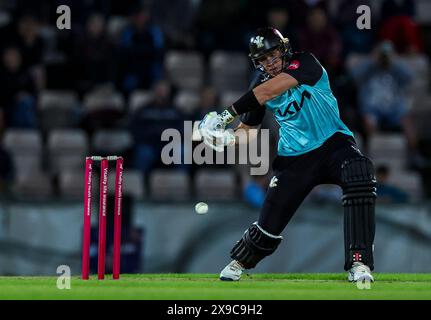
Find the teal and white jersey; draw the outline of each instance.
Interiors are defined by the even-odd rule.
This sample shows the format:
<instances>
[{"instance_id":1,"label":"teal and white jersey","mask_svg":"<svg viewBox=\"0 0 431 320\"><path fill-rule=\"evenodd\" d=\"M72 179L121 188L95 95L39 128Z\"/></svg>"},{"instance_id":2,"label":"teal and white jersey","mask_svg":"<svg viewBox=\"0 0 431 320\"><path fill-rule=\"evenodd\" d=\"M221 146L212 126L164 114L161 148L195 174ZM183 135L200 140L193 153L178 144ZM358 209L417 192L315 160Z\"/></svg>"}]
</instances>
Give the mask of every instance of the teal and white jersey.
<instances>
[{"instance_id":1,"label":"teal and white jersey","mask_svg":"<svg viewBox=\"0 0 431 320\"><path fill-rule=\"evenodd\" d=\"M336 132L354 136L340 118L337 101L331 90L327 72L311 53L295 53L284 71L296 79L300 84L267 102L264 107L272 112L280 127L279 131L278 154L282 156L296 156L306 153L319 147ZM256 125L261 123L265 112L264 108L251 112L241 117L242 122L249 125Z\"/></svg>"}]
</instances>

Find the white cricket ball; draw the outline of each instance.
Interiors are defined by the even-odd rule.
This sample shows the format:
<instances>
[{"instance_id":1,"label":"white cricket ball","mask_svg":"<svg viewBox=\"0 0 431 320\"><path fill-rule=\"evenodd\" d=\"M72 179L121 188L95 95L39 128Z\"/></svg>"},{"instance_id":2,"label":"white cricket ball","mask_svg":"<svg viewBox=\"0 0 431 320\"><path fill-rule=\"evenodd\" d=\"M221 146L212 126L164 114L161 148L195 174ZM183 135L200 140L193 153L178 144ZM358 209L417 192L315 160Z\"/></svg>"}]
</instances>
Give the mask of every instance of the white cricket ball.
<instances>
[{"instance_id":1,"label":"white cricket ball","mask_svg":"<svg viewBox=\"0 0 431 320\"><path fill-rule=\"evenodd\" d=\"M195 205L195 210L197 214L206 214L208 211L208 205L204 202L200 202Z\"/></svg>"}]
</instances>

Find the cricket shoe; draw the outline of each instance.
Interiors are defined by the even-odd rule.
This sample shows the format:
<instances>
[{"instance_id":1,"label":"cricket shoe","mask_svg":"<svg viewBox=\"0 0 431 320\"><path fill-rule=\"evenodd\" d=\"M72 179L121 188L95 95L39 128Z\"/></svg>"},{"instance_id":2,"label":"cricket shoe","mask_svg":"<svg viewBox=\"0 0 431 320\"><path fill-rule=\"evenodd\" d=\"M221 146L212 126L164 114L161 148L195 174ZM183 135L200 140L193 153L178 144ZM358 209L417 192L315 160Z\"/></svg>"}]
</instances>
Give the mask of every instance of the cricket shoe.
<instances>
[{"instance_id":1,"label":"cricket shoe","mask_svg":"<svg viewBox=\"0 0 431 320\"><path fill-rule=\"evenodd\" d=\"M234 260L233 260L221 271L220 276L220 280L225 281L236 281L240 280L242 274L245 269L238 261Z\"/></svg>"},{"instance_id":2,"label":"cricket shoe","mask_svg":"<svg viewBox=\"0 0 431 320\"><path fill-rule=\"evenodd\" d=\"M353 265L348 272L348 281L351 282L374 282L374 279L372 275L369 267L361 262L354 262Z\"/></svg>"}]
</instances>

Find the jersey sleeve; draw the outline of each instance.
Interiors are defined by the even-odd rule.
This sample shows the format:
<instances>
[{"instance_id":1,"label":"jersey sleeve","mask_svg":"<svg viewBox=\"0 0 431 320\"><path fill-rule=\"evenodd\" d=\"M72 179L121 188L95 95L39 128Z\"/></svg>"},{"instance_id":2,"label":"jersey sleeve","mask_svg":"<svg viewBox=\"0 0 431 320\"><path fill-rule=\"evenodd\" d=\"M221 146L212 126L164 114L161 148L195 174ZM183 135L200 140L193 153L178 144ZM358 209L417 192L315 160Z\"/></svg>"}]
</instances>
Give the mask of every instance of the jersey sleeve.
<instances>
[{"instance_id":1,"label":"jersey sleeve","mask_svg":"<svg viewBox=\"0 0 431 320\"><path fill-rule=\"evenodd\" d=\"M319 81L322 76L323 72L323 68L317 59L310 53L303 52L294 55L287 66L284 68L284 72L290 75L297 80L299 84L303 84L313 86Z\"/></svg>"},{"instance_id":2,"label":"jersey sleeve","mask_svg":"<svg viewBox=\"0 0 431 320\"><path fill-rule=\"evenodd\" d=\"M265 106L263 106L257 110L251 111L240 115L240 121L245 124L249 126L256 126L261 124L265 115L266 110ZM250 83L249 90L252 90L264 81L262 74L259 74L259 75L255 77L253 81Z\"/></svg>"}]
</instances>

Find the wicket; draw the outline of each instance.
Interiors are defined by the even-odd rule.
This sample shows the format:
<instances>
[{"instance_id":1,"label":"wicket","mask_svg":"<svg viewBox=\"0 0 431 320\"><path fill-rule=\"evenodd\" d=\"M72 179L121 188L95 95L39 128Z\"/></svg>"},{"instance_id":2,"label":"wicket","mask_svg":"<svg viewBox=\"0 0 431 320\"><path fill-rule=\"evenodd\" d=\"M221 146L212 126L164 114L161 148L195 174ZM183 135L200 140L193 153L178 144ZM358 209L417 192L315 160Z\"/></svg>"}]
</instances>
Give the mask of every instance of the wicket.
<instances>
[{"instance_id":1,"label":"wicket","mask_svg":"<svg viewBox=\"0 0 431 320\"><path fill-rule=\"evenodd\" d=\"M82 279L89 280L90 264L91 225L92 187L92 167L94 161L100 161L101 165L100 182L99 220L98 251L98 279L103 281L105 274L106 242L106 228L108 185L109 161L116 161L115 190L114 219L113 265L113 279L119 279L120 275L121 239L122 194L124 161L122 157L114 156L100 157L102 156L92 156L86 157L85 166L84 214L83 240L82 259Z\"/></svg>"}]
</instances>

